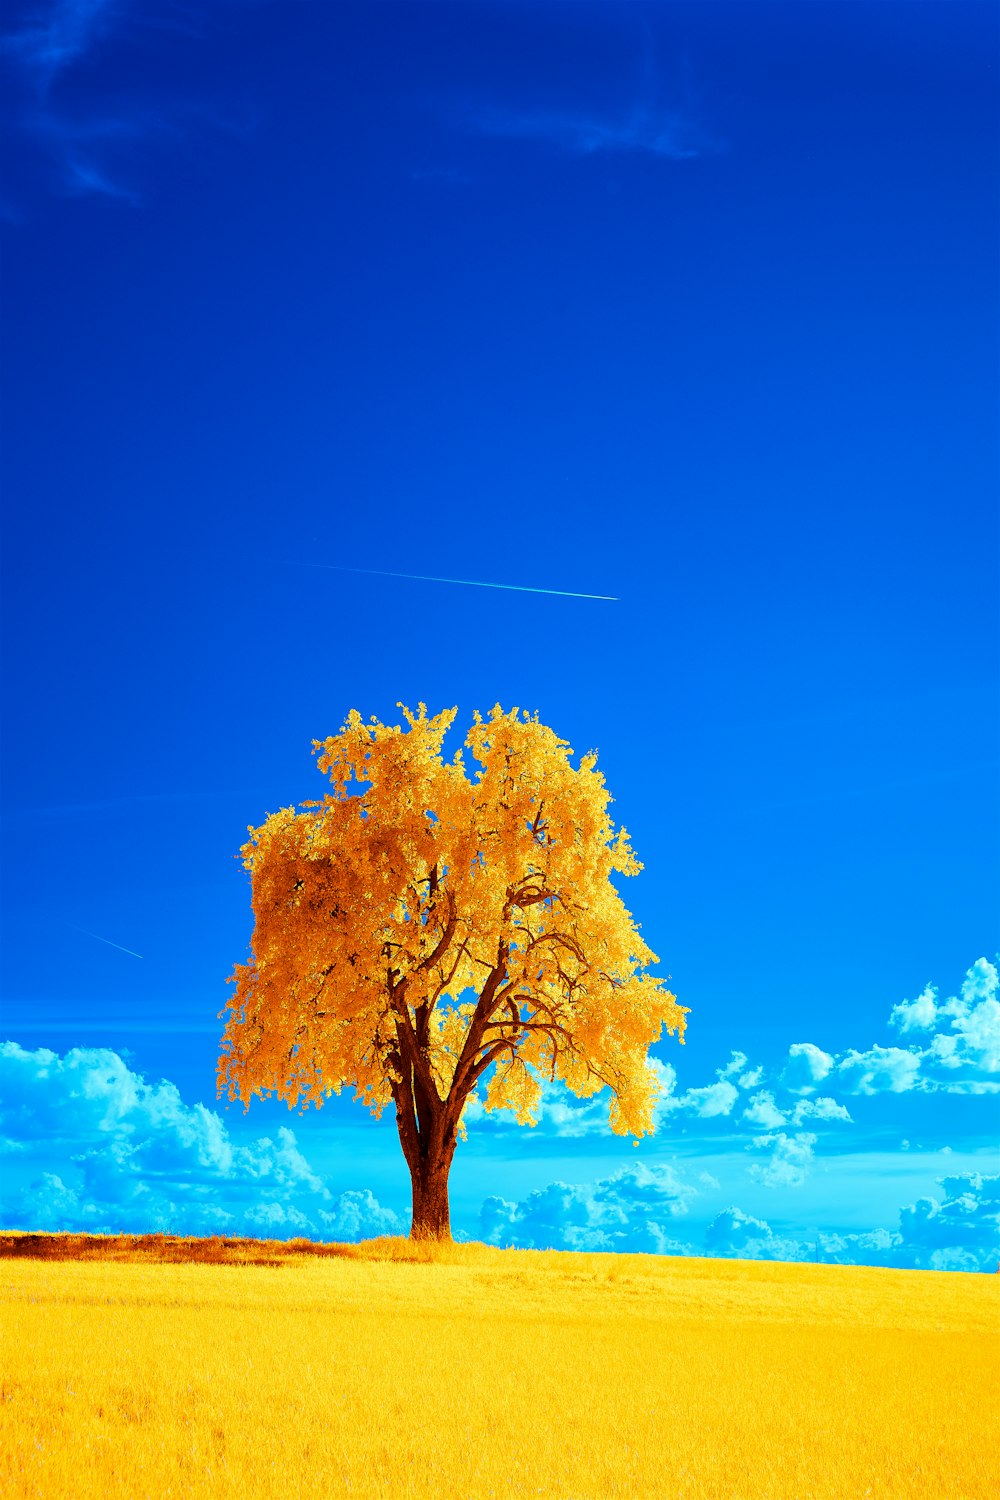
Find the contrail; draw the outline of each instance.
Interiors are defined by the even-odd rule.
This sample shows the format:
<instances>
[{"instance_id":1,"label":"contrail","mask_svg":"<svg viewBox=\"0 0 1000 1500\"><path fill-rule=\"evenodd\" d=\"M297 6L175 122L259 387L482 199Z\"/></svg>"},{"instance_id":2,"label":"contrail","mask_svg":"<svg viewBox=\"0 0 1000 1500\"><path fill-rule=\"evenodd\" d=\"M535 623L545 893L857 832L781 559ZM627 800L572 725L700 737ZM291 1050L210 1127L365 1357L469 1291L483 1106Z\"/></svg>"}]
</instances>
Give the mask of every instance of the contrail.
<instances>
[{"instance_id":1,"label":"contrail","mask_svg":"<svg viewBox=\"0 0 1000 1500\"><path fill-rule=\"evenodd\" d=\"M286 560L287 565L309 567L335 571L342 571L371 576L378 576L407 579L414 581L430 581L463 586L472 586L594 600L610 602L618 602L618 596L606 596L500 583L469 580L460 580L427 575L415 575L379 570L372 570L304 562L296 560Z\"/></svg>"},{"instance_id":2,"label":"contrail","mask_svg":"<svg viewBox=\"0 0 1000 1500\"><path fill-rule=\"evenodd\" d=\"M86 929L82 929L74 926L74 930L83 933L124 952L140 959L145 957L126 948Z\"/></svg>"}]
</instances>

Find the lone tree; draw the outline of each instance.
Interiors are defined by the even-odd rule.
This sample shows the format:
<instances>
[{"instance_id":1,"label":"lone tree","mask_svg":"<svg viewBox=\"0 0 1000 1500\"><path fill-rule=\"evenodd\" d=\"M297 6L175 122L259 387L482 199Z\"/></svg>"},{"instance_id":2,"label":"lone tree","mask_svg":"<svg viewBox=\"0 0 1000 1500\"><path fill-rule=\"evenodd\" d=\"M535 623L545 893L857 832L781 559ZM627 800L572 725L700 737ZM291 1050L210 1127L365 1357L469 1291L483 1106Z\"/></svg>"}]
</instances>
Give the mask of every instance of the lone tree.
<instances>
[{"instance_id":1,"label":"lone tree","mask_svg":"<svg viewBox=\"0 0 1000 1500\"><path fill-rule=\"evenodd\" d=\"M486 722L477 714L465 742L480 769L470 780L460 752L445 764L441 745L457 709L429 717L422 703L416 716L404 708L407 727L367 723L353 710L339 734L312 745L333 793L268 816L240 851L252 879L252 961L235 966L218 1071L219 1092L244 1101L273 1092L293 1106L322 1100L349 1084L377 1117L390 1099L412 1181L412 1238L450 1239L448 1178L466 1104L485 1078L485 1109L510 1108L521 1124L534 1124L542 1076L560 1079L580 1097L610 1088L610 1126L617 1134L649 1135L659 1088L647 1051L665 1028L683 1038L686 1011L658 978L640 972L658 959L644 943L610 876L639 872L624 827L615 832L607 811L610 798L592 752L572 768L569 745L535 717L495 707Z\"/></svg>"}]
</instances>

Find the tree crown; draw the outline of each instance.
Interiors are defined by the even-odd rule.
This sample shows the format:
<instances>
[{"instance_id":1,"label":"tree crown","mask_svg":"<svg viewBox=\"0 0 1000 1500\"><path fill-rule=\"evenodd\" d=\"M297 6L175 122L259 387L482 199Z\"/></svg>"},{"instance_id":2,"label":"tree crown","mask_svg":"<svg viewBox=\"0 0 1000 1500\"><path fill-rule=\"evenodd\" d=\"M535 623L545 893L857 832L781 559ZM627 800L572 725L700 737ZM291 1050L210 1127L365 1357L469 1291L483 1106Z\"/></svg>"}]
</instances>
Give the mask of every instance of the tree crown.
<instances>
[{"instance_id":1,"label":"tree crown","mask_svg":"<svg viewBox=\"0 0 1000 1500\"><path fill-rule=\"evenodd\" d=\"M647 1051L665 1029L683 1038L686 1010L646 967L656 963L610 877L640 871L624 828L615 829L607 810L610 798L592 752L570 765L571 747L533 715L495 706L487 720L477 713L464 743L477 767L470 778L461 749L447 764L441 750L457 709L429 717L422 703L415 715L403 707L407 727L365 721L353 710L338 735L312 745L333 792L268 816L240 851L251 878L255 924L249 964L236 964L219 1067L219 1089L243 1100L273 1091L290 1104L316 1102L348 1085L376 1112L416 1087L450 1111L456 1124L477 1081L488 1074L485 1107L510 1107L522 1123L534 1124L542 1077L559 1078L580 1097L611 1087L610 1125L617 1134L650 1134L659 1085Z\"/></svg>"}]
</instances>

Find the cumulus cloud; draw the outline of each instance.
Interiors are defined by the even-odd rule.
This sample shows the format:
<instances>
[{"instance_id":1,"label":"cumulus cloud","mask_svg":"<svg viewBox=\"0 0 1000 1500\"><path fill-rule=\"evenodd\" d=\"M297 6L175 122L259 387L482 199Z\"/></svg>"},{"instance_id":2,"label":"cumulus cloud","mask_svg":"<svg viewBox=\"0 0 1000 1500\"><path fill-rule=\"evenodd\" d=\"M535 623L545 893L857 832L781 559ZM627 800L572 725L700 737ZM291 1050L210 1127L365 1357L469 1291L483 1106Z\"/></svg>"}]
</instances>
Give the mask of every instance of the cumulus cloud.
<instances>
[{"instance_id":1,"label":"cumulus cloud","mask_svg":"<svg viewBox=\"0 0 1000 1500\"><path fill-rule=\"evenodd\" d=\"M936 1018L936 989L929 984L914 1001L904 1001L893 1007L890 1016L890 1024L905 1033L929 1029L933 1025Z\"/></svg>"},{"instance_id":2,"label":"cumulus cloud","mask_svg":"<svg viewBox=\"0 0 1000 1500\"><path fill-rule=\"evenodd\" d=\"M787 1117L776 1105L773 1093L766 1091L762 1091L752 1096L742 1114L741 1119L752 1126L770 1129L774 1129L787 1123Z\"/></svg>"},{"instance_id":3,"label":"cumulus cloud","mask_svg":"<svg viewBox=\"0 0 1000 1500\"><path fill-rule=\"evenodd\" d=\"M961 997L963 1005L967 1008L973 1006L978 1002L996 999L1000 980L996 966L981 956L967 971L961 987Z\"/></svg>"},{"instance_id":4,"label":"cumulus cloud","mask_svg":"<svg viewBox=\"0 0 1000 1500\"><path fill-rule=\"evenodd\" d=\"M943 1270L995 1271L1000 1260L1000 1177L975 1173L939 1179L940 1198L924 1198L899 1210L897 1228L877 1227L863 1233L819 1231L812 1234L775 1233L767 1221L731 1204L709 1222L700 1244L676 1235L695 1189L679 1180L671 1168L638 1166L589 1184L551 1183L515 1203L496 1197L485 1200L481 1213L480 1236L489 1243L525 1248L631 1252L876 1265ZM718 1183L701 1175L707 1186L718 1187Z\"/></svg>"},{"instance_id":5,"label":"cumulus cloud","mask_svg":"<svg viewBox=\"0 0 1000 1500\"><path fill-rule=\"evenodd\" d=\"M774 1129L787 1124L800 1125L807 1120L822 1122L851 1122L851 1115L845 1106L832 1098L825 1096L814 1099L800 1097L785 1110L777 1106L773 1093L763 1090L752 1096L740 1118L755 1128Z\"/></svg>"},{"instance_id":6,"label":"cumulus cloud","mask_svg":"<svg viewBox=\"0 0 1000 1500\"><path fill-rule=\"evenodd\" d=\"M704 1244L706 1254L751 1259L810 1260L846 1264L880 1265L920 1269L994 1272L1000 1263L1000 1177L975 1174L938 1179L943 1192L941 1198L924 1198L899 1210L898 1229L877 1228L869 1232L841 1234L821 1231L805 1239L775 1236L767 1222L748 1215L735 1206L725 1210L707 1227Z\"/></svg>"},{"instance_id":7,"label":"cumulus cloud","mask_svg":"<svg viewBox=\"0 0 1000 1500\"><path fill-rule=\"evenodd\" d=\"M998 972L996 967L981 957L967 972L959 997L950 999L941 1011L952 1019L950 1024L957 1037L957 1049L960 1061L989 1073L1000 1073L1000 1001L998 997Z\"/></svg>"},{"instance_id":8,"label":"cumulus cloud","mask_svg":"<svg viewBox=\"0 0 1000 1500\"><path fill-rule=\"evenodd\" d=\"M876 1045L863 1053L850 1049L837 1064L838 1081L849 1092L868 1096L887 1091L895 1093L906 1092L920 1086L920 1071L922 1054L918 1051Z\"/></svg>"},{"instance_id":9,"label":"cumulus cloud","mask_svg":"<svg viewBox=\"0 0 1000 1500\"><path fill-rule=\"evenodd\" d=\"M777 1238L765 1221L747 1214L737 1207L733 1206L718 1214L708 1227L704 1239L704 1251L710 1256L756 1259L799 1259L800 1244L795 1240Z\"/></svg>"},{"instance_id":10,"label":"cumulus cloud","mask_svg":"<svg viewBox=\"0 0 1000 1500\"><path fill-rule=\"evenodd\" d=\"M705 1123L708 1140L734 1125L748 1132L767 1134L770 1144L751 1144L747 1149L771 1151L768 1160L748 1168L755 1179L770 1187L801 1185L812 1155L802 1128L853 1124L852 1113L836 1092L863 1098L884 1094L947 1092L982 1096L1000 1094L1000 1004L997 999L997 969L981 958L967 971L960 995L940 1004L933 986L892 1008L890 1023L908 1038L923 1038L926 1045L880 1045L831 1053L808 1041L791 1044L783 1062L771 1071L751 1064L746 1052L735 1048L715 1073L715 1081L677 1091L675 1069L657 1059L651 1060L662 1087L655 1113L657 1127L669 1128L673 1116L685 1114ZM544 1084L539 1124L542 1132L569 1137L608 1133L606 1093L579 1102L562 1084ZM494 1130L518 1128L512 1114L487 1116L474 1100L466 1117Z\"/></svg>"},{"instance_id":11,"label":"cumulus cloud","mask_svg":"<svg viewBox=\"0 0 1000 1500\"><path fill-rule=\"evenodd\" d=\"M766 1221L747 1214L736 1207L730 1207L719 1214L707 1228L704 1243L705 1253L717 1257L761 1260L812 1261L820 1260L848 1264L897 1264L893 1257L901 1243L901 1237L881 1228L864 1234L840 1236L821 1233L810 1239L776 1235Z\"/></svg>"},{"instance_id":12,"label":"cumulus cloud","mask_svg":"<svg viewBox=\"0 0 1000 1500\"><path fill-rule=\"evenodd\" d=\"M533 1129L538 1135L571 1138L612 1134L609 1121L610 1091L604 1088L589 1099L580 1099L559 1079L553 1080L540 1077L541 1094ZM486 1133L507 1133L521 1130L513 1111L506 1109L487 1110L478 1094L474 1093L469 1099L463 1112L463 1123ZM677 1076L672 1065L652 1056L649 1065L659 1087L659 1098L654 1111L657 1124L680 1103L673 1096Z\"/></svg>"},{"instance_id":13,"label":"cumulus cloud","mask_svg":"<svg viewBox=\"0 0 1000 1500\"><path fill-rule=\"evenodd\" d=\"M676 1108L687 1110L702 1118L710 1118L720 1116L728 1116L739 1096L738 1090L729 1080L721 1080L716 1083L696 1088L690 1088L676 1099Z\"/></svg>"},{"instance_id":14,"label":"cumulus cloud","mask_svg":"<svg viewBox=\"0 0 1000 1500\"><path fill-rule=\"evenodd\" d=\"M830 1073L834 1065L834 1058L812 1043L796 1043L789 1046L788 1057L780 1080L791 1093L810 1093Z\"/></svg>"},{"instance_id":15,"label":"cumulus cloud","mask_svg":"<svg viewBox=\"0 0 1000 1500\"><path fill-rule=\"evenodd\" d=\"M939 1002L937 988L928 984L916 999L902 1002L891 1010L889 1023L904 1034L932 1033L919 1057L923 1066L921 1086L928 1090L968 1093L991 1093L996 1091L981 1076L1000 1073L1000 976L995 965L982 956L967 971L958 995ZM969 1087L976 1082L986 1087Z\"/></svg>"},{"instance_id":16,"label":"cumulus cloud","mask_svg":"<svg viewBox=\"0 0 1000 1500\"><path fill-rule=\"evenodd\" d=\"M480 1236L488 1243L505 1246L601 1251L685 1253L686 1247L667 1233L670 1221L687 1212L689 1199L698 1191L681 1181L669 1165L649 1167L640 1164L589 1184L552 1183L516 1203L494 1196L483 1203L480 1220Z\"/></svg>"},{"instance_id":17,"label":"cumulus cloud","mask_svg":"<svg viewBox=\"0 0 1000 1500\"><path fill-rule=\"evenodd\" d=\"M62 1057L44 1047L33 1052L9 1041L0 1045L0 1131L8 1144L35 1159L39 1170L28 1186L5 1197L0 1216L7 1227L104 1232L254 1233L277 1237L308 1235L330 1239L357 1238L405 1230L401 1220L364 1191L333 1196L299 1149L293 1131L281 1126L274 1135L234 1141L221 1117L200 1104L186 1105L172 1082L148 1083L113 1050L76 1047Z\"/></svg>"},{"instance_id":18,"label":"cumulus cloud","mask_svg":"<svg viewBox=\"0 0 1000 1500\"><path fill-rule=\"evenodd\" d=\"M1000 1270L1000 1175L989 1176L973 1173L939 1179L943 1192L942 1198L923 1198L900 1211L900 1239L912 1258L911 1263L933 1269Z\"/></svg>"},{"instance_id":19,"label":"cumulus cloud","mask_svg":"<svg viewBox=\"0 0 1000 1500\"><path fill-rule=\"evenodd\" d=\"M793 1124L798 1125L807 1119L826 1122L836 1121L849 1123L853 1120L846 1107L831 1097L824 1096L814 1099L802 1099L797 1102L792 1110L790 1118Z\"/></svg>"},{"instance_id":20,"label":"cumulus cloud","mask_svg":"<svg viewBox=\"0 0 1000 1500\"><path fill-rule=\"evenodd\" d=\"M541 1134L572 1138L610 1134L608 1093L605 1089L590 1099L580 1100L559 1080L545 1080L542 1084L542 1094L535 1116L534 1130ZM472 1094L463 1110L463 1123L492 1134L520 1131L515 1112L508 1109L487 1110L478 1094Z\"/></svg>"},{"instance_id":21,"label":"cumulus cloud","mask_svg":"<svg viewBox=\"0 0 1000 1500\"><path fill-rule=\"evenodd\" d=\"M875 1044L862 1051L853 1048L834 1056L808 1042L791 1045L779 1082L792 1093L808 1096L825 1080L851 1094L869 1096L885 1093L942 1092L975 1095L1000 1093L1000 1051L1000 982L996 966L982 957L967 970L959 995L940 1002L936 988L929 984L912 1000L904 1000L890 1009L889 1024L911 1042L905 1047ZM796 1124L811 1115L804 1108L791 1117ZM828 1114L812 1118L843 1119L845 1114ZM753 1110L748 1121L754 1123Z\"/></svg>"},{"instance_id":22,"label":"cumulus cloud","mask_svg":"<svg viewBox=\"0 0 1000 1500\"><path fill-rule=\"evenodd\" d=\"M766 1150L770 1153L765 1163L754 1163L749 1169L750 1176L762 1185L768 1187L800 1187L804 1182L813 1158L813 1151L817 1138L815 1134L807 1132L797 1132L793 1137L782 1131L753 1139L748 1149Z\"/></svg>"},{"instance_id":23,"label":"cumulus cloud","mask_svg":"<svg viewBox=\"0 0 1000 1500\"><path fill-rule=\"evenodd\" d=\"M749 1068L747 1055L740 1051L733 1051L729 1063L717 1070L717 1077L734 1081L740 1088L747 1089L756 1087L763 1076L763 1070L759 1067Z\"/></svg>"},{"instance_id":24,"label":"cumulus cloud","mask_svg":"<svg viewBox=\"0 0 1000 1500\"><path fill-rule=\"evenodd\" d=\"M708 1256L737 1256L747 1260L820 1260L848 1266L893 1266L920 1271L996 1271L1000 1264L1000 1177L974 1172L959 1178L938 1178L943 1191L941 1199L921 1199L900 1210L897 1230L875 1229L861 1235L841 1235L822 1231L807 1239L780 1239L766 1221L754 1219L737 1208L728 1208L710 1223L704 1239Z\"/></svg>"}]
</instances>

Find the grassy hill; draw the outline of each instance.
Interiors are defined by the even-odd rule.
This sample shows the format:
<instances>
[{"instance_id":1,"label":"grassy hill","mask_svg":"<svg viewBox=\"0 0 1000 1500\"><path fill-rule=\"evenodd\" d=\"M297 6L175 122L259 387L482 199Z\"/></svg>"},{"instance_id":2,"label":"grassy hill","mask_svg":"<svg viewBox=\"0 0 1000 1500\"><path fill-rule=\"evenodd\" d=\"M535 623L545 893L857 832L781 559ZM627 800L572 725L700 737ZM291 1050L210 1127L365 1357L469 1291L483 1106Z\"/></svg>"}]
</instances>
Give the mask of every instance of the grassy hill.
<instances>
[{"instance_id":1,"label":"grassy hill","mask_svg":"<svg viewBox=\"0 0 1000 1500\"><path fill-rule=\"evenodd\" d=\"M347 1247L261 1241L5 1234L0 1237L3 1379L0 1388L0 1486L5 1494L55 1500L265 1497L410 1497L473 1500L531 1496L552 1500L775 1500L970 1499L1000 1494L994 1409L999 1376L1000 1276L824 1265L499 1250L479 1245L420 1247L395 1239Z\"/></svg>"}]
</instances>

